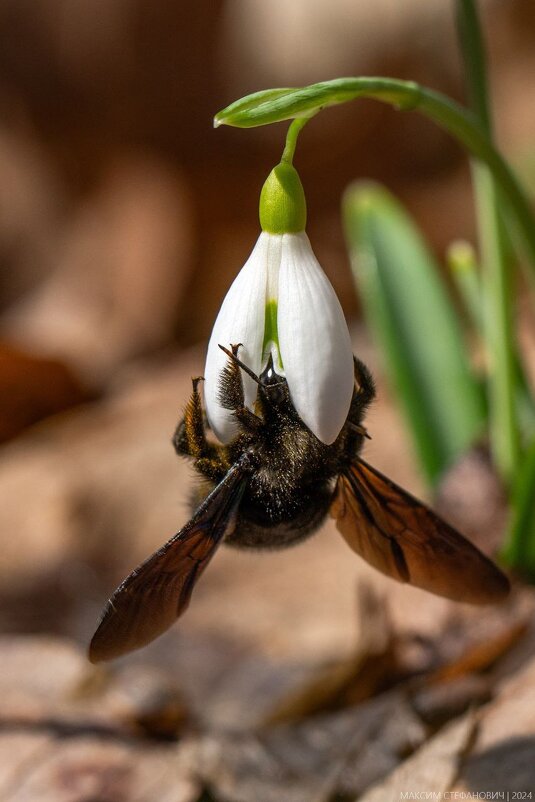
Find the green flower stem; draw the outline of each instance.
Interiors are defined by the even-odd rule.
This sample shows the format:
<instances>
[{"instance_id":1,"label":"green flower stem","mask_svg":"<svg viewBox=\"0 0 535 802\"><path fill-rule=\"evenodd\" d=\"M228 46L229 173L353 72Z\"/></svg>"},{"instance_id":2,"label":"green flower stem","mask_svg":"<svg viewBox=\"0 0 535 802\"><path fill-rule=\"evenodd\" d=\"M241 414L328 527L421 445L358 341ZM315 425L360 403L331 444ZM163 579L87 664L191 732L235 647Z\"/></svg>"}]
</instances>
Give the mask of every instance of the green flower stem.
<instances>
[{"instance_id":1,"label":"green flower stem","mask_svg":"<svg viewBox=\"0 0 535 802\"><path fill-rule=\"evenodd\" d=\"M302 129L313 115L294 119L290 125L287 133L285 147L280 161L292 165L293 163L293 159L299 134Z\"/></svg>"},{"instance_id":2,"label":"green flower stem","mask_svg":"<svg viewBox=\"0 0 535 802\"><path fill-rule=\"evenodd\" d=\"M456 20L458 33L467 82L467 88L471 107L487 133L491 136L492 130L492 119L488 93L485 49L476 4L471 0L456 0Z\"/></svg>"},{"instance_id":3,"label":"green flower stem","mask_svg":"<svg viewBox=\"0 0 535 802\"><path fill-rule=\"evenodd\" d=\"M508 165L494 147L475 115L442 94L421 86L417 83L387 78L358 77L336 79L297 89L281 89L259 92L236 101L215 116L215 125L229 125L248 128L311 115L326 106L334 105L363 97L370 98L389 103L403 110L417 110L442 127L461 143L477 159L487 164L508 201L514 219L521 233L531 267L530 278L535 282L535 223L528 200Z\"/></svg>"},{"instance_id":4,"label":"green flower stem","mask_svg":"<svg viewBox=\"0 0 535 802\"><path fill-rule=\"evenodd\" d=\"M494 178L487 165L475 160L472 165L482 265L484 312L483 327L489 363L488 374L490 441L494 462L505 481L510 484L517 468L520 454L520 439L515 398L517 358L513 328L512 307L512 279L508 257L505 231L500 212L500 194ZM456 15L470 104L488 138L492 143L492 119L487 86L485 50L476 7L474 0L456 0Z\"/></svg>"}]
</instances>

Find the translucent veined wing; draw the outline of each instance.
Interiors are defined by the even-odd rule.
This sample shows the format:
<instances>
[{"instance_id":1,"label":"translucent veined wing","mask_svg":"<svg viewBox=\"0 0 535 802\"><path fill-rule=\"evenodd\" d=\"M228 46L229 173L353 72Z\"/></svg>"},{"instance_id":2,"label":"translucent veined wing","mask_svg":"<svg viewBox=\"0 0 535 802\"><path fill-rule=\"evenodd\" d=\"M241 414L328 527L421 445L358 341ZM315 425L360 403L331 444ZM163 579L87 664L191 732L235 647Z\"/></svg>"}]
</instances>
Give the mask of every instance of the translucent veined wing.
<instances>
[{"instance_id":1,"label":"translucent veined wing","mask_svg":"<svg viewBox=\"0 0 535 802\"><path fill-rule=\"evenodd\" d=\"M107 603L100 622L89 647L89 659L94 663L115 658L146 645L163 633L187 609L194 586L224 537L234 529L240 500L247 482L247 474L237 462L201 505L187 524L163 546L138 567L121 583Z\"/></svg>"},{"instance_id":2,"label":"translucent veined wing","mask_svg":"<svg viewBox=\"0 0 535 802\"><path fill-rule=\"evenodd\" d=\"M338 528L350 547L374 567L388 576L453 600L477 604L493 603L504 598L509 590L509 582L502 572L472 544L421 502L362 460L357 459L346 473L340 475L330 513L336 520Z\"/></svg>"}]
</instances>

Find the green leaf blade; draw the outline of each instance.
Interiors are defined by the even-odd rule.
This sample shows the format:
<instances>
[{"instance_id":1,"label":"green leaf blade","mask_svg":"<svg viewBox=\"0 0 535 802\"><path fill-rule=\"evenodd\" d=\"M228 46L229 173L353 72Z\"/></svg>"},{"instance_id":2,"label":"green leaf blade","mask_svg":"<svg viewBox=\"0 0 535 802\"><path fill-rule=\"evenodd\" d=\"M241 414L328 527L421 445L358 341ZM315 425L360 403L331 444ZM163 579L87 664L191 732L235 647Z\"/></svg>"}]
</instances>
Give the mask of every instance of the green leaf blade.
<instances>
[{"instance_id":1,"label":"green leaf blade","mask_svg":"<svg viewBox=\"0 0 535 802\"><path fill-rule=\"evenodd\" d=\"M535 581L535 441L533 441L524 456L517 471L512 489L512 517L506 541L502 550L502 559L509 565L519 570L533 582Z\"/></svg>"},{"instance_id":2,"label":"green leaf blade","mask_svg":"<svg viewBox=\"0 0 535 802\"><path fill-rule=\"evenodd\" d=\"M422 466L430 483L435 484L445 469L482 434L485 422L485 405L481 389L471 370L457 317L440 279L432 258L414 225L399 203L384 189L377 185L360 183L350 187L344 199L344 214L355 279L362 298L367 319L383 352L388 376L399 397L413 436Z\"/></svg>"}]
</instances>

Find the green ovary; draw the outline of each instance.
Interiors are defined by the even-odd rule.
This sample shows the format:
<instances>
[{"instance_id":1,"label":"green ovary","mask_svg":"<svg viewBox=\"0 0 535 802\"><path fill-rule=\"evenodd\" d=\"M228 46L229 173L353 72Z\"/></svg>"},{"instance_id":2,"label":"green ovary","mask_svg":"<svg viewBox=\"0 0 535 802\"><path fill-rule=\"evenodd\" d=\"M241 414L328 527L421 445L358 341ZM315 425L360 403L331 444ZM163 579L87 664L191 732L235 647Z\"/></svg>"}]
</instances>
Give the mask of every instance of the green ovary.
<instances>
[{"instance_id":1,"label":"green ovary","mask_svg":"<svg viewBox=\"0 0 535 802\"><path fill-rule=\"evenodd\" d=\"M298 173L292 165L282 162L271 171L262 188L260 197L259 212L260 222L262 230L272 234L298 233L304 230L306 225L306 202L303 188Z\"/></svg>"}]
</instances>

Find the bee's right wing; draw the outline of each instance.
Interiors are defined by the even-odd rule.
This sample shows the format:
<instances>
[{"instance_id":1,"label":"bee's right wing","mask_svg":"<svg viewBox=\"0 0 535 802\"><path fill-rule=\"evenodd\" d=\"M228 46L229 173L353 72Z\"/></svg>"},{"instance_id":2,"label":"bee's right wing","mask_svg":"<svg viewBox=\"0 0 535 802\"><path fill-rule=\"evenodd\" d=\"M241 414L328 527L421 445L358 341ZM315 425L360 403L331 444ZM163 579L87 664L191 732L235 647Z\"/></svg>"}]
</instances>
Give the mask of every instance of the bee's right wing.
<instances>
[{"instance_id":1,"label":"bee's right wing","mask_svg":"<svg viewBox=\"0 0 535 802\"><path fill-rule=\"evenodd\" d=\"M142 647L161 635L187 609L194 586L224 537L234 530L240 501L248 479L248 474L238 461L205 500L188 523L163 546L130 574L115 591L106 606L89 648L89 659L94 663L115 658Z\"/></svg>"},{"instance_id":2,"label":"bee's right wing","mask_svg":"<svg viewBox=\"0 0 535 802\"><path fill-rule=\"evenodd\" d=\"M374 567L391 578L411 584L436 594L458 601L480 604L492 603L502 600L509 592L509 581L496 565L466 539L425 505L361 459L356 459L346 472L340 475L331 507L331 515L336 519L337 527L350 547Z\"/></svg>"}]
</instances>

